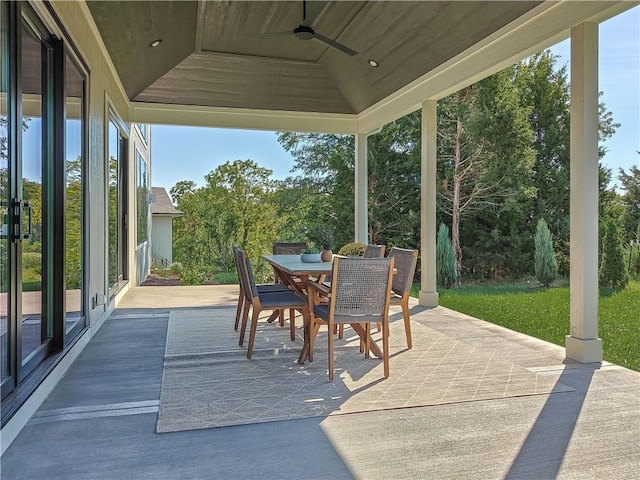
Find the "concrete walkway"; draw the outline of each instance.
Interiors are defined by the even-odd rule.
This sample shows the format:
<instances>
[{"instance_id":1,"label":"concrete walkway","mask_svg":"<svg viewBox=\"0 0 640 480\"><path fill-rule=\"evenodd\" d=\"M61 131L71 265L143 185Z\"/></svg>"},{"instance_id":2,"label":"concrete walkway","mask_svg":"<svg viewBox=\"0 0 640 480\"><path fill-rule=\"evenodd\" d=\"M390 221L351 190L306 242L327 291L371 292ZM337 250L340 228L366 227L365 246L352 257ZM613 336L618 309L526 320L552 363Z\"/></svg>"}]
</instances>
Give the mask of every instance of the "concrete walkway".
<instances>
[{"instance_id":1,"label":"concrete walkway","mask_svg":"<svg viewBox=\"0 0 640 480\"><path fill-rule=\"evenodd\" d=\"M1 459L1 479L178 479L365 478L485 479L514 478L640 479L640 374L608 363L585 365L565 361L563 348L439 307L429 310L413 305L413 320L573 388L571 392L475 401L238 426L160 434L155 434L169 309L232 306L238 298L235 287L140 287L131 290Z\"/></svg>"}]
</instances>

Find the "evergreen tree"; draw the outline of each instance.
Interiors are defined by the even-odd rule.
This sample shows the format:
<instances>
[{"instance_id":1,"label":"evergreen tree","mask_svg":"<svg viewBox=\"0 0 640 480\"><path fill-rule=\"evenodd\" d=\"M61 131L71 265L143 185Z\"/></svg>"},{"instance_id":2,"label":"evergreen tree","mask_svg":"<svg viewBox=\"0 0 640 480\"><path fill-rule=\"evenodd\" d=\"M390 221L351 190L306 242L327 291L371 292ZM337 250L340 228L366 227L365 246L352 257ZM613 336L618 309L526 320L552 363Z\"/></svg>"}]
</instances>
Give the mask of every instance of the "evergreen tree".
<instances>
[{"instance_id":1,"label":"evergreen tree","mask_svg":"<svg viewBox=\"0 0 640 480\"><path fill-rule=\"evenodd\" d=\"M637 239L638 228L640 228L640 167L632 166L627 174L621 167L619 170L619 179L624 193L621 199L624 206L624 212L622 216L621 222L623 233L623 240L627 242Z\"/></svg>"},{"instance_id":2,"label":"evergreen tree","mask_svg":"<svg viewBox=\"0 0 640 480\"><path fill-rule=\"evenodd\" d=\"M535 253L534 257L535 273L537 280L546 287L550 287L553 283L557 276L558 271L558 267L554 252L552 235L544 219L538 220L535 236Z\"/></svg>"},{"instance_id":3,"label":"evergreen tree","mask_svg":"<svg viewBox=\"0 0 640 480\"><path fill-rule=\"evenodd\" d=\"M626 264L624 260L624 255L619 231L615 221L609 218L605 223L605 229L602 248L602 252L599 275L600 286L604 287L625 288L629 281L629 276Z\"/></svg>"},{"instance_id":4,"label":"evergreen tree","mask_svg":"<svg viewBox=\"0 0 640 480\"><path fill-rule=\"evenodd\" d=\"M449 288L456 283L456 266L455 257L451 241L449 237L449 229L444 223L440 225L437 237L436 252L436 260L437 282L444 288Z\"/></svg>"}]
</instances>

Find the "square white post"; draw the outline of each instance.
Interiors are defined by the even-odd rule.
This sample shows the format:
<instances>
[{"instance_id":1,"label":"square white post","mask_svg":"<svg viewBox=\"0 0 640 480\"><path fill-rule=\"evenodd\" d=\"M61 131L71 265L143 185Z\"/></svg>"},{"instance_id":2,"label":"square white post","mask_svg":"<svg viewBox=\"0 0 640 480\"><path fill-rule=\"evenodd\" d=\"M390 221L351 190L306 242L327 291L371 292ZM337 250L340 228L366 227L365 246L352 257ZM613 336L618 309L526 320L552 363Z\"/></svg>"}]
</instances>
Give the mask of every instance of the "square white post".
<instances>
[{"instance_id":1,"label":"square white post","mask_svg":"<svg viewBox=\"0 0 640 480\"><path fill-rule=\"evenodd\" d=\"M583 23L571 29L571 95L570 148L570 332L566 337L566 357L584 363L602 362L602 341L598 336L598 143L598 25L594 23Z\"/></svg>"},{"instance_id":2,"label":"square white post","mask_svg":"<svg viewBox=\"0 0 640 480\"><path fill-rule=\"evenodd\" d=\"M355 137L355 230L355 241L368 244L368 172L367 149L367 134L357 134Z\"/></svg>"},{"instance_id":3,"label":"square white post","mask_svg":"<svg viewBox=\"0 0 640 480\"><path fill-rule=\"evenodd\" d=\"M422 103L421 144L421 289L419 295L419 304L426 306L437 306L439 297L436 284L436 179L437 171L436 167L437 157L436 143L437 139L437 100L427 100Z\"/></svg>"}]
</instances>

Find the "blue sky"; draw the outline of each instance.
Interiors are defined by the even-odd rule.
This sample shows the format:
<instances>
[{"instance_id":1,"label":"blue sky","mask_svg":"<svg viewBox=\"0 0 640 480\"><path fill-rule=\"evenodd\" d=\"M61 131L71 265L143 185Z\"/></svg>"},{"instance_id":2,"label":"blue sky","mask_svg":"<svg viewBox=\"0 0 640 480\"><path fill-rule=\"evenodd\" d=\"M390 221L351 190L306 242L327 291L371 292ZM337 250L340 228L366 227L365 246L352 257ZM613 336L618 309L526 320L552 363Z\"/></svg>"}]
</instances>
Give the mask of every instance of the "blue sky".
<instances>
[{"instance_id":1,"label":"blue sky","mask_svg":"<svg viewBox=\"0 0 640 480\"><path fill-rule=\"evenodd\" d=\"M153 125L152 130L152 185L169 189L181 180L193 180L199 186L203 185L205 175L227 161L251 159L261 166L273 170L273 178L283 179L288 176L293 165L293 158L279 145L275 132ZM599 89L604 92L602 100L613 114L614 120L621 124L614 136L604 144L608 151L603 161L606 166L613 169L615 178L619 167L628 170L631 166L640 164L640 140L640 7L636 7L600 25ZM571 42L567 40L553 47L553 52L560 56L559 64L569 64Z\"/></svg>"}]
</instances>

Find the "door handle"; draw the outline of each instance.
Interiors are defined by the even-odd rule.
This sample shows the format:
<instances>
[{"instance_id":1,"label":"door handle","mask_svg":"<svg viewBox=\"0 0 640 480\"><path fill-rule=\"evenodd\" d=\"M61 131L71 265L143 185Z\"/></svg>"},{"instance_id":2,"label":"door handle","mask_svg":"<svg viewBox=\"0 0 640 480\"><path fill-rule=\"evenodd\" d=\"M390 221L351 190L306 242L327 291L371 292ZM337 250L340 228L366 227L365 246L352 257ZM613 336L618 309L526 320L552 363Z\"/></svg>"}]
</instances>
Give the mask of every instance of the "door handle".
<instances>
[{"instance_id":1,"label":"door handle","mask_svg":"<svg viewBox=\"0 0 640 480\"><path fill-rule=\"evenodd\" d=\"M22 208L27 210L28 218L28 227L27 234L23 234L21 238L24 239L30 239L32 235L32 210L33 210L32 206L30 202L26 201L22 202Z\"/></svg>"},{"instance_id":2,"label":"door handle","mask_svg":"<svg viewBox=\"0 0 640 480\"><path fill-rule=\"evenodd\" d=\"M30 239L32 234L32 205L28 202L15 199L12 199L11 209L11 213L13 225L11 242L17 242L23 239ZM27 230L26 234L24 233L23 222L23 212L26 208L27 212Z\"/></svg>"}]
</instances>

